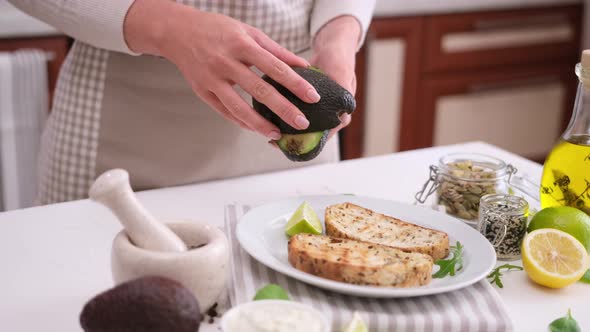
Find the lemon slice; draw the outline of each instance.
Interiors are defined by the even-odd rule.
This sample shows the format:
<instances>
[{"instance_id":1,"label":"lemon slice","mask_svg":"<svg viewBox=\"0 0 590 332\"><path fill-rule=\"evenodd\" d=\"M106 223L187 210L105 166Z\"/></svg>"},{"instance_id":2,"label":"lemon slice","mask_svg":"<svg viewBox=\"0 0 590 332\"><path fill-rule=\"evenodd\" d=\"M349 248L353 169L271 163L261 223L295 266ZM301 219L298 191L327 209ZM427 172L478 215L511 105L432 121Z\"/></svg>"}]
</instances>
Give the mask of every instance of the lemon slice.
<instances>
[{"instance_id":1,"label":"lemon slice","mask_svg":"<svg viewBox=\"0 0 590 332\"><path fill-rule=\"evenodd\" d=\"M322 225L320 220L315 212L311 206L307 202L303 202L297 209L289 220L287 224L285 229L288 236L292 236L301 233L322 234Z\"/></svg>"},{"instance_id":2,"label":"lemon slice","mask_svg":"<svg viewBox=\"0 0 590 332\"><path fill-rule=\"evenodd\" d=\"M529 277L537 283L552 288L561 288L569 285L579 280L587 269L590 263L590 259L587 252L582 243L572 236L562 231L555 229L546 228L536 230L528 234L523 241L522 250L522 254L523 266Z\"/></svg>"},{"instance_id":3,"label":"lemon slice","mask_svg":"<svg viewBox=\"0 0 590 332\"><path fill-rule=\"evenodd\" d=\"M355 311L352 318L351 322L347 325L343 331L344 332L368 332L368 328L359 313Z\"/></svg>"}]
</instances>

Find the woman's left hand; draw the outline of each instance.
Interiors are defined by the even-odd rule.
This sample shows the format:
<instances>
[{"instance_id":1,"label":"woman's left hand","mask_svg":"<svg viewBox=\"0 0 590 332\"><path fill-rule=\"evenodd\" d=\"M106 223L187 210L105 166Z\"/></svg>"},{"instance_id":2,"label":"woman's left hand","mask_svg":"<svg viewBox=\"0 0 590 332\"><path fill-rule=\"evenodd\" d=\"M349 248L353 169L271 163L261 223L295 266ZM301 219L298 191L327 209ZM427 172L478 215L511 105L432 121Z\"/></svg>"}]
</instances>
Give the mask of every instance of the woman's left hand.
<instances>
[{"instance_id":1,"label":"woman's left hand","mask_svg":"<svg viewBox=\"0 0 590 332\"><path fill-rule=\"evenodd\" d=\"M351 16L341 16L329 22L319 30L314 40L312 51L311 65L320 69L331 78L354 95L356 90L355 57L361 32L361 28L357 19ZM345 112L340 118L342 123L337 127L331 130L329 137L331 137L351 122L351 116Z\"/></svg>"}]
</instances>

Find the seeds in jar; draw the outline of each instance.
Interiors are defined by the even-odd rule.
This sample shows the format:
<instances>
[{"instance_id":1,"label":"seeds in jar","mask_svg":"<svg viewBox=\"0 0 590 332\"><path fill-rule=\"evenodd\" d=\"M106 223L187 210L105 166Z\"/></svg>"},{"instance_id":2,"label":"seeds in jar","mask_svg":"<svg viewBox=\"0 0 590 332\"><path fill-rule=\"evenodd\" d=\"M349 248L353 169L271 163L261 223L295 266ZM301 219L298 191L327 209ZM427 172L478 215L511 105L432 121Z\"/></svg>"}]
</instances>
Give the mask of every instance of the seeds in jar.
<instances>
[{"instance_id":1,"label":"seeds in jar","mask_svg":"<svg viewBox=\"0 0 590 332\"><path fill-rule=\"evenodd\" d=\"M438 199L438 204L445 206L447 213L457 216L463 219L471 220L478 219L479 201L483 195L496 193L495 179L495 175L494 171L475 165L469 160L456 162L446 163L448 173L439 175L439 185L437 189Z\"/></svg>"},{"instance_id":2,"label":"seeds in jar","mask_svg":"<svg viewBox=\"0 0 590 332\"><path fill-rule=\"evenodd\" d=\"M526 232L527 220L526 209L508 204L495 203L487 206L482 205L479 230L494 246L499 259L517 259L521 254L521 244Z\"/></svg>"}]
</instances>

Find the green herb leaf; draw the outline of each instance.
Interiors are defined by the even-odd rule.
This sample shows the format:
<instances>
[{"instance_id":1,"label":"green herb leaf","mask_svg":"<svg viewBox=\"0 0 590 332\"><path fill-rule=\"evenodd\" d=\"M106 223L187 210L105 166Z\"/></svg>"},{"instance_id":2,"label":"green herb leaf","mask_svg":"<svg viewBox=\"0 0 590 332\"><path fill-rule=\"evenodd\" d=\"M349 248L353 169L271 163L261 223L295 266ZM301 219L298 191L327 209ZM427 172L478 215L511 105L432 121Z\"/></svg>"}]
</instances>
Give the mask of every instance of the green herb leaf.
<instances>
[{"instance_id":1,"label":"green herb leaf","mask_svg":"<svg viewBox=\"0 0 590 332\"><path fill-rule=\"evenodd\" d=\"M584 274L579 281L590 284L590 269L588 269Z\"/></svg>"},{"instance_id":2,"label":"green herb leaf","mask_svg":"<svg viewBox=\"0 0 590 332\"><path fill-rule=\"evenodd\" d=\"M290 300L287 291L278 285L274 284L269 284L258 290L256 294L253 299L254 301L261 300L269 300L273 299L282 300Z\"/></svg>"},{"instance_id":3,"label":"green herb leaf","mask_svg":"<svg viewBox=\"0 0 590 332\"><path fill-rule=\"evenodd\" d=\"M443 259L437 260L434 264L438 265L439 269L436 273L431 276L434 278L443 278L447 276L447 275L454 276L456 272L462 269L463 265L463 259L462 255L463 251L463 247L459 241L457 241L455 246L451 246L450 248L452 255L452 257L448 259Z\"/></svg>"},{"instance_id":4,"label":"green herb leaf","mask_svg":"<svg viewBox=\"0 0 590 332\"><path fill-rule=\"evenodd\" d=\"M575 319L572 317L570 308L566 316L555 320L549 325L550 332L581 332L581 329Z\"/></svg>"},{"instance_id":5,"label":"green herb leaf","mask_svg":"<svg viewBox=\"0 0 590 332\"><path fill-rule=\"evenodd\" d=\"M510 271L513 270L517 270L522 271L523 267L516 265L506 264L502 264L504 265L499 266L492 271L487 277L492 284L496 284L499 288L503 288L503 284L501 280L502 275L502 269L506 270L504 272Z\"/></svg>"}]
</instances>

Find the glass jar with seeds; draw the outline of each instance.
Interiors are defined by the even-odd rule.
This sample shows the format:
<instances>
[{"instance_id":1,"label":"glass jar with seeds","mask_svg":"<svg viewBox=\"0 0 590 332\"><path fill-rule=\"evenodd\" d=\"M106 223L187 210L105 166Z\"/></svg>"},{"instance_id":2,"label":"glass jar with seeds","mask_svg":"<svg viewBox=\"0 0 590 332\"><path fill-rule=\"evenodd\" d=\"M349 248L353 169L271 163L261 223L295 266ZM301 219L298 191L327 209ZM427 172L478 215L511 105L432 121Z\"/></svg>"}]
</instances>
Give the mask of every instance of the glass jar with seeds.
<instances>
[{"instance_id":1,"label":"glass jar with seeds","mask_svg":"<svg viewBox=\"0 0 590 332\"><path fill-rule=\"evenodd\" d=\"M486 195L481 198L479 209L479 221L477 227L478 231L488 239L495 248L498 259L503 260L515 260L521 257L521 244L526 232L529 210L529 206L526 200L520 197L512 195L495 194Z\"/></svg>"},{"instance_id":2,"label":"glass jar with seeds","mask_svg":"<svg viewBox=\"0 0 590 332\"><path fill-rule=\"evenodd\" d=\"M430 165L430 177L420 192L416 193L416 200L423 204L429 195L435 193L436 204L443 207L447 213L462 219L469 224L475 227L479 216L479 204L481 197L489 194L508 193L510 178L516 172L515 168L499 159L487 155L472 153L457 153L443 156L436 165Z\"/></svg>"}]
</instances>

